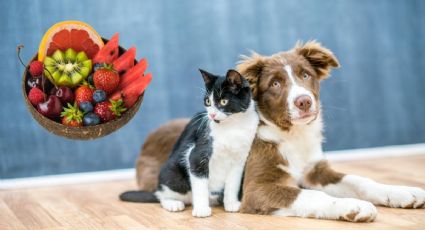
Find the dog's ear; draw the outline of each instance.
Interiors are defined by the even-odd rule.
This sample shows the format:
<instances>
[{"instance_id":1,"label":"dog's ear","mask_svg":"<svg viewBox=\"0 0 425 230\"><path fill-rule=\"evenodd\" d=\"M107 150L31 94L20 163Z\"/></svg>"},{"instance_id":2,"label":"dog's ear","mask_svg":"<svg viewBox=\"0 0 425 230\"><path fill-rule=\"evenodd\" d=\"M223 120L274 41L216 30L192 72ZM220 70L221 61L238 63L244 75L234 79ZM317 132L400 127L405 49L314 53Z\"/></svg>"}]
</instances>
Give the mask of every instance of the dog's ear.
<instances>
[{"instance_id":1,"label":"dog's ear","mask_svg":"<svg viewBox=\"0 0 425 230\"><path fill-rule=\"evenodd\" d=\"M340 66L338 60L330 50L322 46L319 42L314 41L310 41L304 44L298 42L295 48L295 52L304 57L310 64L314 69L320 81L321 80L326 79L329 75L332 68L337 68Z\"/></svg>"},{"instance_id":2,"label":"dog's ear","mask_svg":"<svg viewBox=\"0 0 425 230\"><path fill-rule=\"evenodd\" d=\"M251 57L247 56L242 56L242 60L238 62L237 67L236 67L240 74L245 77L248 81L252 92L253 99L255 100L257 99L257 95L259 78L264 67L265 63L265 57L260 55L256 53L252 53Z\"/></svg>"}]
</instances>

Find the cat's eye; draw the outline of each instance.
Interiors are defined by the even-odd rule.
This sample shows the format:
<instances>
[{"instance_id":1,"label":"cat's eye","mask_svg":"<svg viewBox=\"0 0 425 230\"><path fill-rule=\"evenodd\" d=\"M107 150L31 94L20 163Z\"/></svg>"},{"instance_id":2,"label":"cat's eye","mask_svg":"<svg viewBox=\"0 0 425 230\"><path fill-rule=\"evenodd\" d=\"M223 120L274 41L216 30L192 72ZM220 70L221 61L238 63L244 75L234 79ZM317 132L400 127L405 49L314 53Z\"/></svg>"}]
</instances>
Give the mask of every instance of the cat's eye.
<instances>
[{"instance_id":1,"label":"cat's eye","mask_svg":"<svg viewBox=\"0 0 425 230\"><path fill-rule=\"evenodd\" d=\"M310 75L308 75L308 74L304 72L303 75L303 79L306 80L310 79Z\"/></svg>"},{"instance_id":2,"label":"cat's eye","mask_svg":"<svg viewBox=\"0 0 425 230\"><path fill-rule=\"evenodd\" d=\"M276 81L275 80L272 84L272 87L276 88L280 88L281 84L280 86L280 82Z\"/></svg>"},{"instance_id":3,"label":"cat's eye","mask_svg":"<svg viewBox=\"0 0 425 230\"><path fill-rule=\"evenodd\" d=\"M205 100L205 104L208 106L212 105L211 104L211 102L209 98L206 98Z\"/></svg>"},{"instance_id":4,"label":"cat's eye","mask_svg":"<svg viewBox=\"0 0 425 230\"><path fill-rule=\"evenodd\" d=\"M228 100L226 99L221 99L220 101L220 105L224 106L228 104Z\"/></svg>"}]
</instances>

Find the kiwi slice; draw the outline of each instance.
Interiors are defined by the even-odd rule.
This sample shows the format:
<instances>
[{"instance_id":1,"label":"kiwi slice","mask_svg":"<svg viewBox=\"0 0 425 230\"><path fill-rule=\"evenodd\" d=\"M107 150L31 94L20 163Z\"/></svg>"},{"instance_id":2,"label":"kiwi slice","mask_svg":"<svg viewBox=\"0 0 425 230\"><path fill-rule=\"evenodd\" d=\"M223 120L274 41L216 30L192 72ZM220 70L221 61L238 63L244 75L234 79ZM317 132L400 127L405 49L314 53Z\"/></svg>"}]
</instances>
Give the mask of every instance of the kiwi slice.
<instances>
[{"instance_id":1,"label":"kiwi slice","mask_svg":"<svg viewBox=\"0 0 425 230\"><path fill-rule=\"evenodd\" d=\"M45 68L44 73L50 80L51 82L57 86L67 86L72 88L80 84L90 73L92 69L92 62L83 51L77 53L76 51L71 48L69 48L64 52L58 49L50 56L45 57L44 64Z\"/></svg>"}]
</instances>

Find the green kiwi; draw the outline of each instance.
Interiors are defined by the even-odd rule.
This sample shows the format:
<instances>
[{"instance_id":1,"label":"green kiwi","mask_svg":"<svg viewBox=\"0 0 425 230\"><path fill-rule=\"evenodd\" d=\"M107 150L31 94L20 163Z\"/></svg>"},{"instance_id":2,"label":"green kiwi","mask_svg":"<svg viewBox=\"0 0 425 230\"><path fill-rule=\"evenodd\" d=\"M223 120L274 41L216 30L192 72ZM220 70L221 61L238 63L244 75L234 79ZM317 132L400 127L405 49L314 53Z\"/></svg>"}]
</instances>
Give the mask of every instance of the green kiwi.
<instances>
[{"instance_id":1,"label":"green kiwi","mask_svg":"<svg viewBox=\"0 0 425 230\"><path fill-rule=\"evenodd\" d=\"M92 62L83 51L77 53L76 51L71 48L69 48L64 52L58 49L51 56L47 56L43 62L45 67L44 73L50 80L51 82L57 86L63 86L74 87L80 84L90 73L92 69Z\"/></svg>"}]
</instances>

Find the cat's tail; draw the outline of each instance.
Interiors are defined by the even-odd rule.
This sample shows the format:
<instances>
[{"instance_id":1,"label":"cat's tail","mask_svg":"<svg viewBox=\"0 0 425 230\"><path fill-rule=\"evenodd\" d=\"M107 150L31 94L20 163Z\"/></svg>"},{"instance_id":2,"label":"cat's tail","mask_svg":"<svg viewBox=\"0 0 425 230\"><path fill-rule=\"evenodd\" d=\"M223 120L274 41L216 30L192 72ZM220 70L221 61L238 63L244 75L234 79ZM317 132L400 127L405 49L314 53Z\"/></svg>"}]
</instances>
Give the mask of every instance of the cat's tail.
<instances>
[{"instance_id":1,"label":"cat's tail","mask_svg":"<svg viewBox=\"0 0 425 230\"><path fill-rule=\"evenodd\" d=\"M154 195L154 192L140 191L128 191L123 193L119 195L120 200L125 201L131 202L150 203L157 203L159 202L158 198Z\"/></svg>"}]
</instances>

